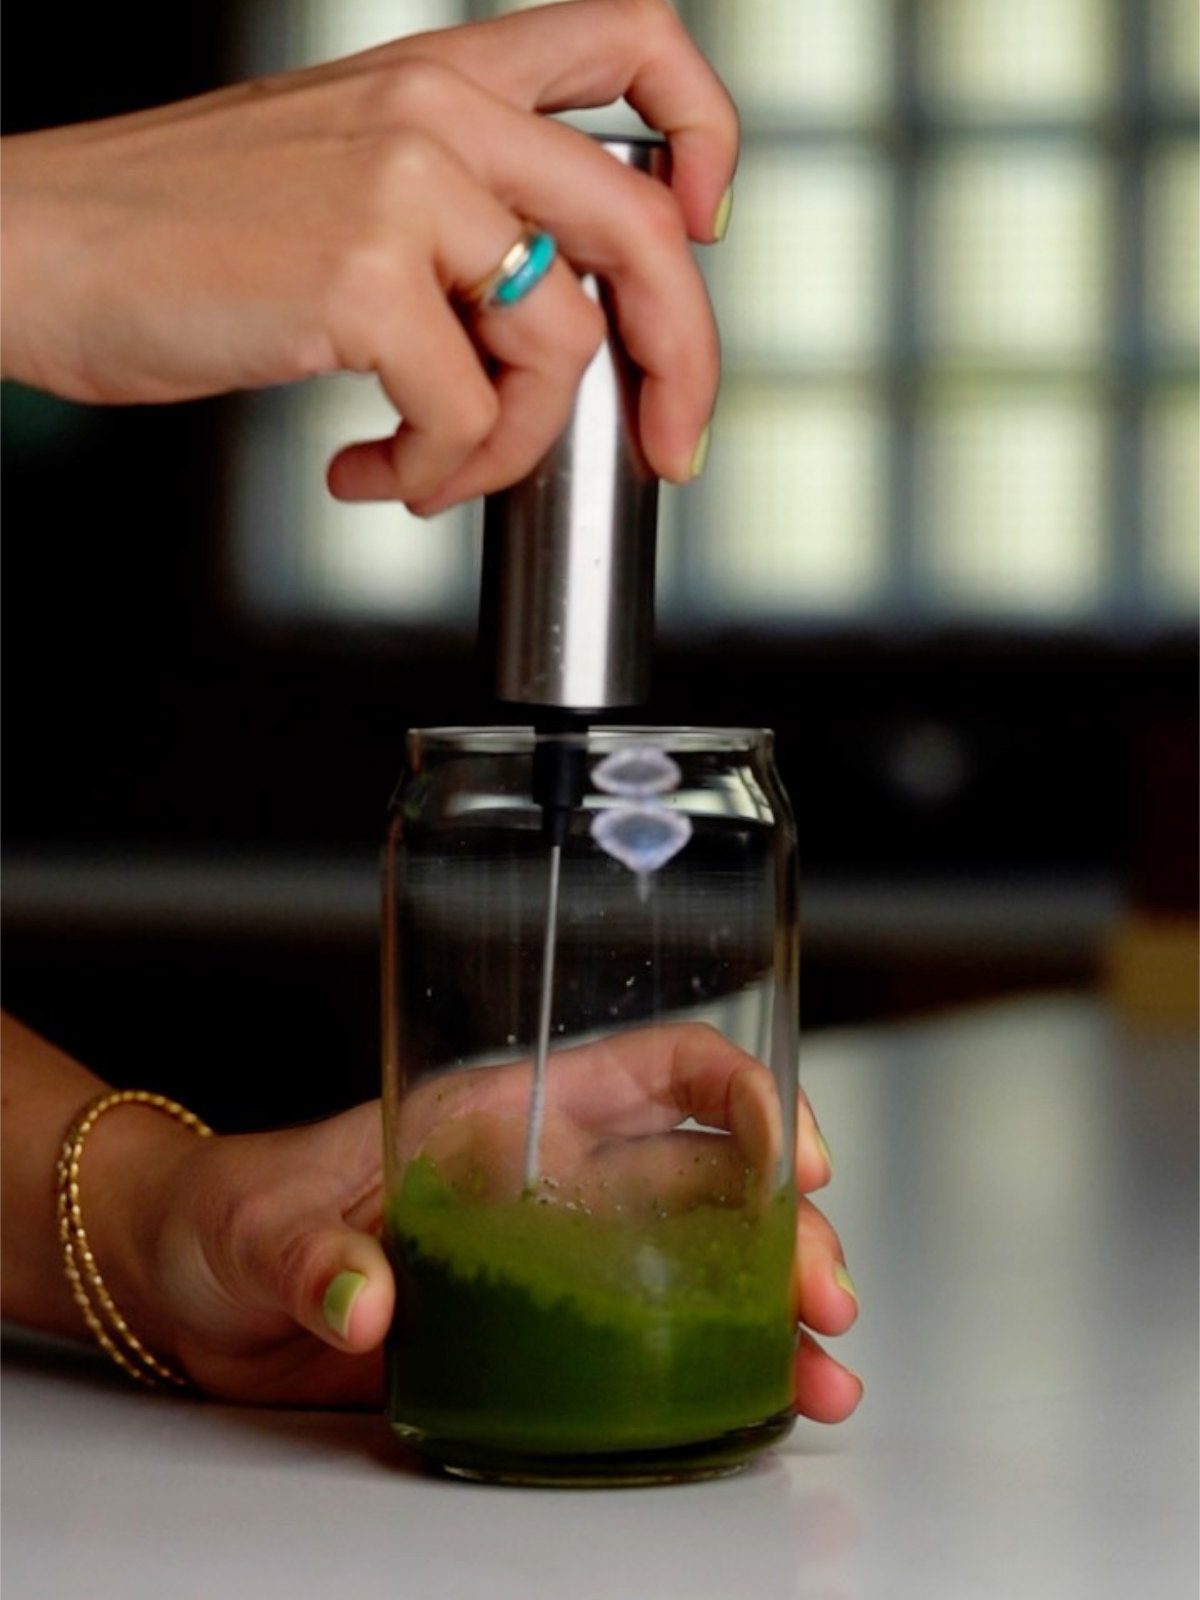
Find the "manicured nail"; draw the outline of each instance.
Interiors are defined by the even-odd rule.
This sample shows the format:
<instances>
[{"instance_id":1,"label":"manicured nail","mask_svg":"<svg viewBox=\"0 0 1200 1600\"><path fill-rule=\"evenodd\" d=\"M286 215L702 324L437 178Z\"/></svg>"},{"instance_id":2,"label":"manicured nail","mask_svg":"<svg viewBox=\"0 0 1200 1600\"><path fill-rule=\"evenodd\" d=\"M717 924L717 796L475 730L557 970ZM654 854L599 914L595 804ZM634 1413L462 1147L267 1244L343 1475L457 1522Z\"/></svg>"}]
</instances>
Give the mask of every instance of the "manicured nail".
<instances>
[{"instance_id":1,"label":"manicured nail","mask_svg":"<svg viewBox=\"0 0 1200 1600\"><path fill-rule=\"evenodd\" d=\"M858 1305L858 1296L852 1279L844 1264L839 1263L834 1266L833 1274L834 1280L838 1287L850 1296Z\"/></svg>"},{"instance_id":2,"label":"manicured nail","mask_svg":"<svg viewBox=\"0 0 1200 1600\"><path fill-rule=\"evenodd\" d=\"M825 1138L819 1127L814 1125L814 1136L820 1153L826 1165L828 1173L832 1176L833 1166L832 1154Z\"/></svg>"},{"instance_id":3,"label":"manicured nail","mask_svg":"<svg viewBox=\"0 0 1200 1600\"><path fill-rule=\"evenodd\" d=\"M721 242L725 237L728 229L732 207L733 193L732 184L724 192L718 204L712 226L712 233L714 242Z\"/></svg>"},{"instance_id":4,"label":"manicured nail","mask_svg":"<svg viewBox=\"0 0 1200 1600\"><path fill-rule=\"evenodd\" d=\"M690 479L696 479L703 473L708 457L711 440L711 425L705 427L696 444L691 462L690 471Z\"/></svg>"},{"instance_id":5,"label":"manicured nail","mask_svg":"<svg viewBox=\"0 0 1200 1600\"><path fill-rule=\"evenodd\" d=\"M337 1336L343 1340L347 1338L350 1318L354 1305L367 1282L366 1276L359 1272L347 1270L336 1275L328 1286L321 1306L325 1321Z\"/></svg>"}]
</instances>

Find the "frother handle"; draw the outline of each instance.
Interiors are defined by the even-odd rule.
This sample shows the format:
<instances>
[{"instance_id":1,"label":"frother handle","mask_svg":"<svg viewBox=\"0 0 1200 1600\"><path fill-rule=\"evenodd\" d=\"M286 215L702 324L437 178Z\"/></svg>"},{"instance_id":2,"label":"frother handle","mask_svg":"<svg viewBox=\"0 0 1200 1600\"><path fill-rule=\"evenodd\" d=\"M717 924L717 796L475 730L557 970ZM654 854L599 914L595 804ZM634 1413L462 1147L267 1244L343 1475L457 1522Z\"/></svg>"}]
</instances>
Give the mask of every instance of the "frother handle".
<instances>
[{"instance_id":1,"label":"frother handle","mask_svg":"<svg viewBox=\"0 0 1200 1600\"><path fill-rule=\"evenodd\" d=\"M647 466L637 438L638 375L620 343L605 287L589 275L582 285L606 310L609 334L583 377L569 423L559 440L526 478L486 499L480 633L497 699L531 707L586 712L636 705L648 697L653 633L658 480ZM668 176L668 147L659 139L601 139L613 157L663 180Z\"/></svg>"}]
</instances>

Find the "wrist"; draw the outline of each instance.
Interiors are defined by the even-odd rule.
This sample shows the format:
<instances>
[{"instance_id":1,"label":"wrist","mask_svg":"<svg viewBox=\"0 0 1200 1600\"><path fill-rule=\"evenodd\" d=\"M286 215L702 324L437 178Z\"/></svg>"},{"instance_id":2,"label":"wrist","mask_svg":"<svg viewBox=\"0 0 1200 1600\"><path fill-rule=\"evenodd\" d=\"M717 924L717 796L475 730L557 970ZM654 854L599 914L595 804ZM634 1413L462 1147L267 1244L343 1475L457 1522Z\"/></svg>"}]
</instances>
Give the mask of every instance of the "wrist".
<instances>
[{"instance_id":1,"label":"wrist","mask_svg":"<svg viewBox=\"0 0 1200 1600\"><path fill-rule=\"evenodd\" d=\"M131 1102L114 1107L98 1119L86 1138L79 1164L79 1204L95 1266L119 1314L149 1353L173 1369L180 1368L181 1327L172 1307L164 1271L164 1240L170 1229L174 1194L178 1193L180 1174L197 1155L202 1143L193 1129L157 1109Z\"/></svg>"},{"instance_id":2,"label":"wrist","mask_svg":"<svg viewBox=\"0 0 1200 1600\"><path fill-rule=\"evenodd\" d=\"M89 248L88 185L73 172L70 129L5 136L0 194L0 251L4 267L0 279L0 375L78 402L101 398L87 376L83 335L88 328L87 293L94 250Z\"/></svg>"},{"instance_id":3,"label":"wrist","mask_svg":"<svg viewBox=\"0 0 1200 1600\"><path fill-rule=\"evenodd\" d=\"M32 293L30 262L36 225L30 214L30 199L21 176L23 142L21 138L6 138L3 142L3 183L0 189L0 257L3 261L3 271L0 275L0 377L22 381L36 381L26 349L28 328L37 316L37 299Z\"/></svg>"}]
</instances>

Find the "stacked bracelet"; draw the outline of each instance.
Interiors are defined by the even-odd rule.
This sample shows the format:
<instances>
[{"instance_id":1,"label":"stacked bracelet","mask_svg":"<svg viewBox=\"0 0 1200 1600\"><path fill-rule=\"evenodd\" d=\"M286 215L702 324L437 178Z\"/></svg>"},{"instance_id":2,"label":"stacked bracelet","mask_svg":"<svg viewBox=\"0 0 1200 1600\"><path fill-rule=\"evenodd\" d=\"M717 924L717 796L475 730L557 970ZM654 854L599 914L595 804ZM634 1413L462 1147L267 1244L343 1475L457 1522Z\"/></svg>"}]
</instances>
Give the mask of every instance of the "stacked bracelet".
<instances>
[{"instance_id":1,"label":"stacked bracelet","mask_svg":"<svg viewBox=\"0 0 1200 1600\"><path fill-rule=\"evenodd\" d=\"M204 1138L213 1132L201 1119L173 1100L159 1094L140 1090L107 1091L86 1105L71 1124L64 1138L57 1166L57 1219L66 1275L74 1299L97 1342L118 1366L135 1380L155 1388L191 1388L189 1381L150 1353L125 1322L104 1283L88 1241L81 1210L79 1177L80 1161L85 1141L102 1114L122 1104L139 1104L172 1116Z\"/></svg>"}]
</instances>

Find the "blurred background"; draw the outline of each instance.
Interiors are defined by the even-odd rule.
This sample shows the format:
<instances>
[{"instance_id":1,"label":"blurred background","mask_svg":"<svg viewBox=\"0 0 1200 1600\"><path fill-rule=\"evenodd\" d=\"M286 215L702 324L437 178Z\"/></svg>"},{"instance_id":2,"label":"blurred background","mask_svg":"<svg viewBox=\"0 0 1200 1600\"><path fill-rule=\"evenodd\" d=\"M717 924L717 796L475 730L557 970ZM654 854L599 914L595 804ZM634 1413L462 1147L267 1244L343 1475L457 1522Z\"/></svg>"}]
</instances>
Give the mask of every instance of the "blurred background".
<instances>
[{"instance_id":1,"label":"blurred background","mask_svg":"<svg viewBox=\"0 0 1200 1600\"><path fill-rule=\"evenodd\" d=\"M745 138L728 241L703 255L725 340L725 375L706 477L664 503L656 692L646 720L771 725L799 821L805 871L804 1023L810 1030L1038 989L1106 989L1143 1012L1183 1015L1195 1008L1197 883L1198 315L1197 6L1190 0L696 0L678 8L740 102ZM2 408L6 547L5 1003L115 1082L163 1088L230 1129L314 1114L374 1093L377 1074L377 857L406 726L491 719L472 662L480 538L475 509L420 523L397 507L338 507L323 492L324 465L338 443L392 426L371 382L328 379L301 389L167 408L85 409L7 384ZM5 132L115 114L504 8L420 0L178 0L157 29L94 7L15 4L6 11Z\"/></svg>"}]
</instances>

